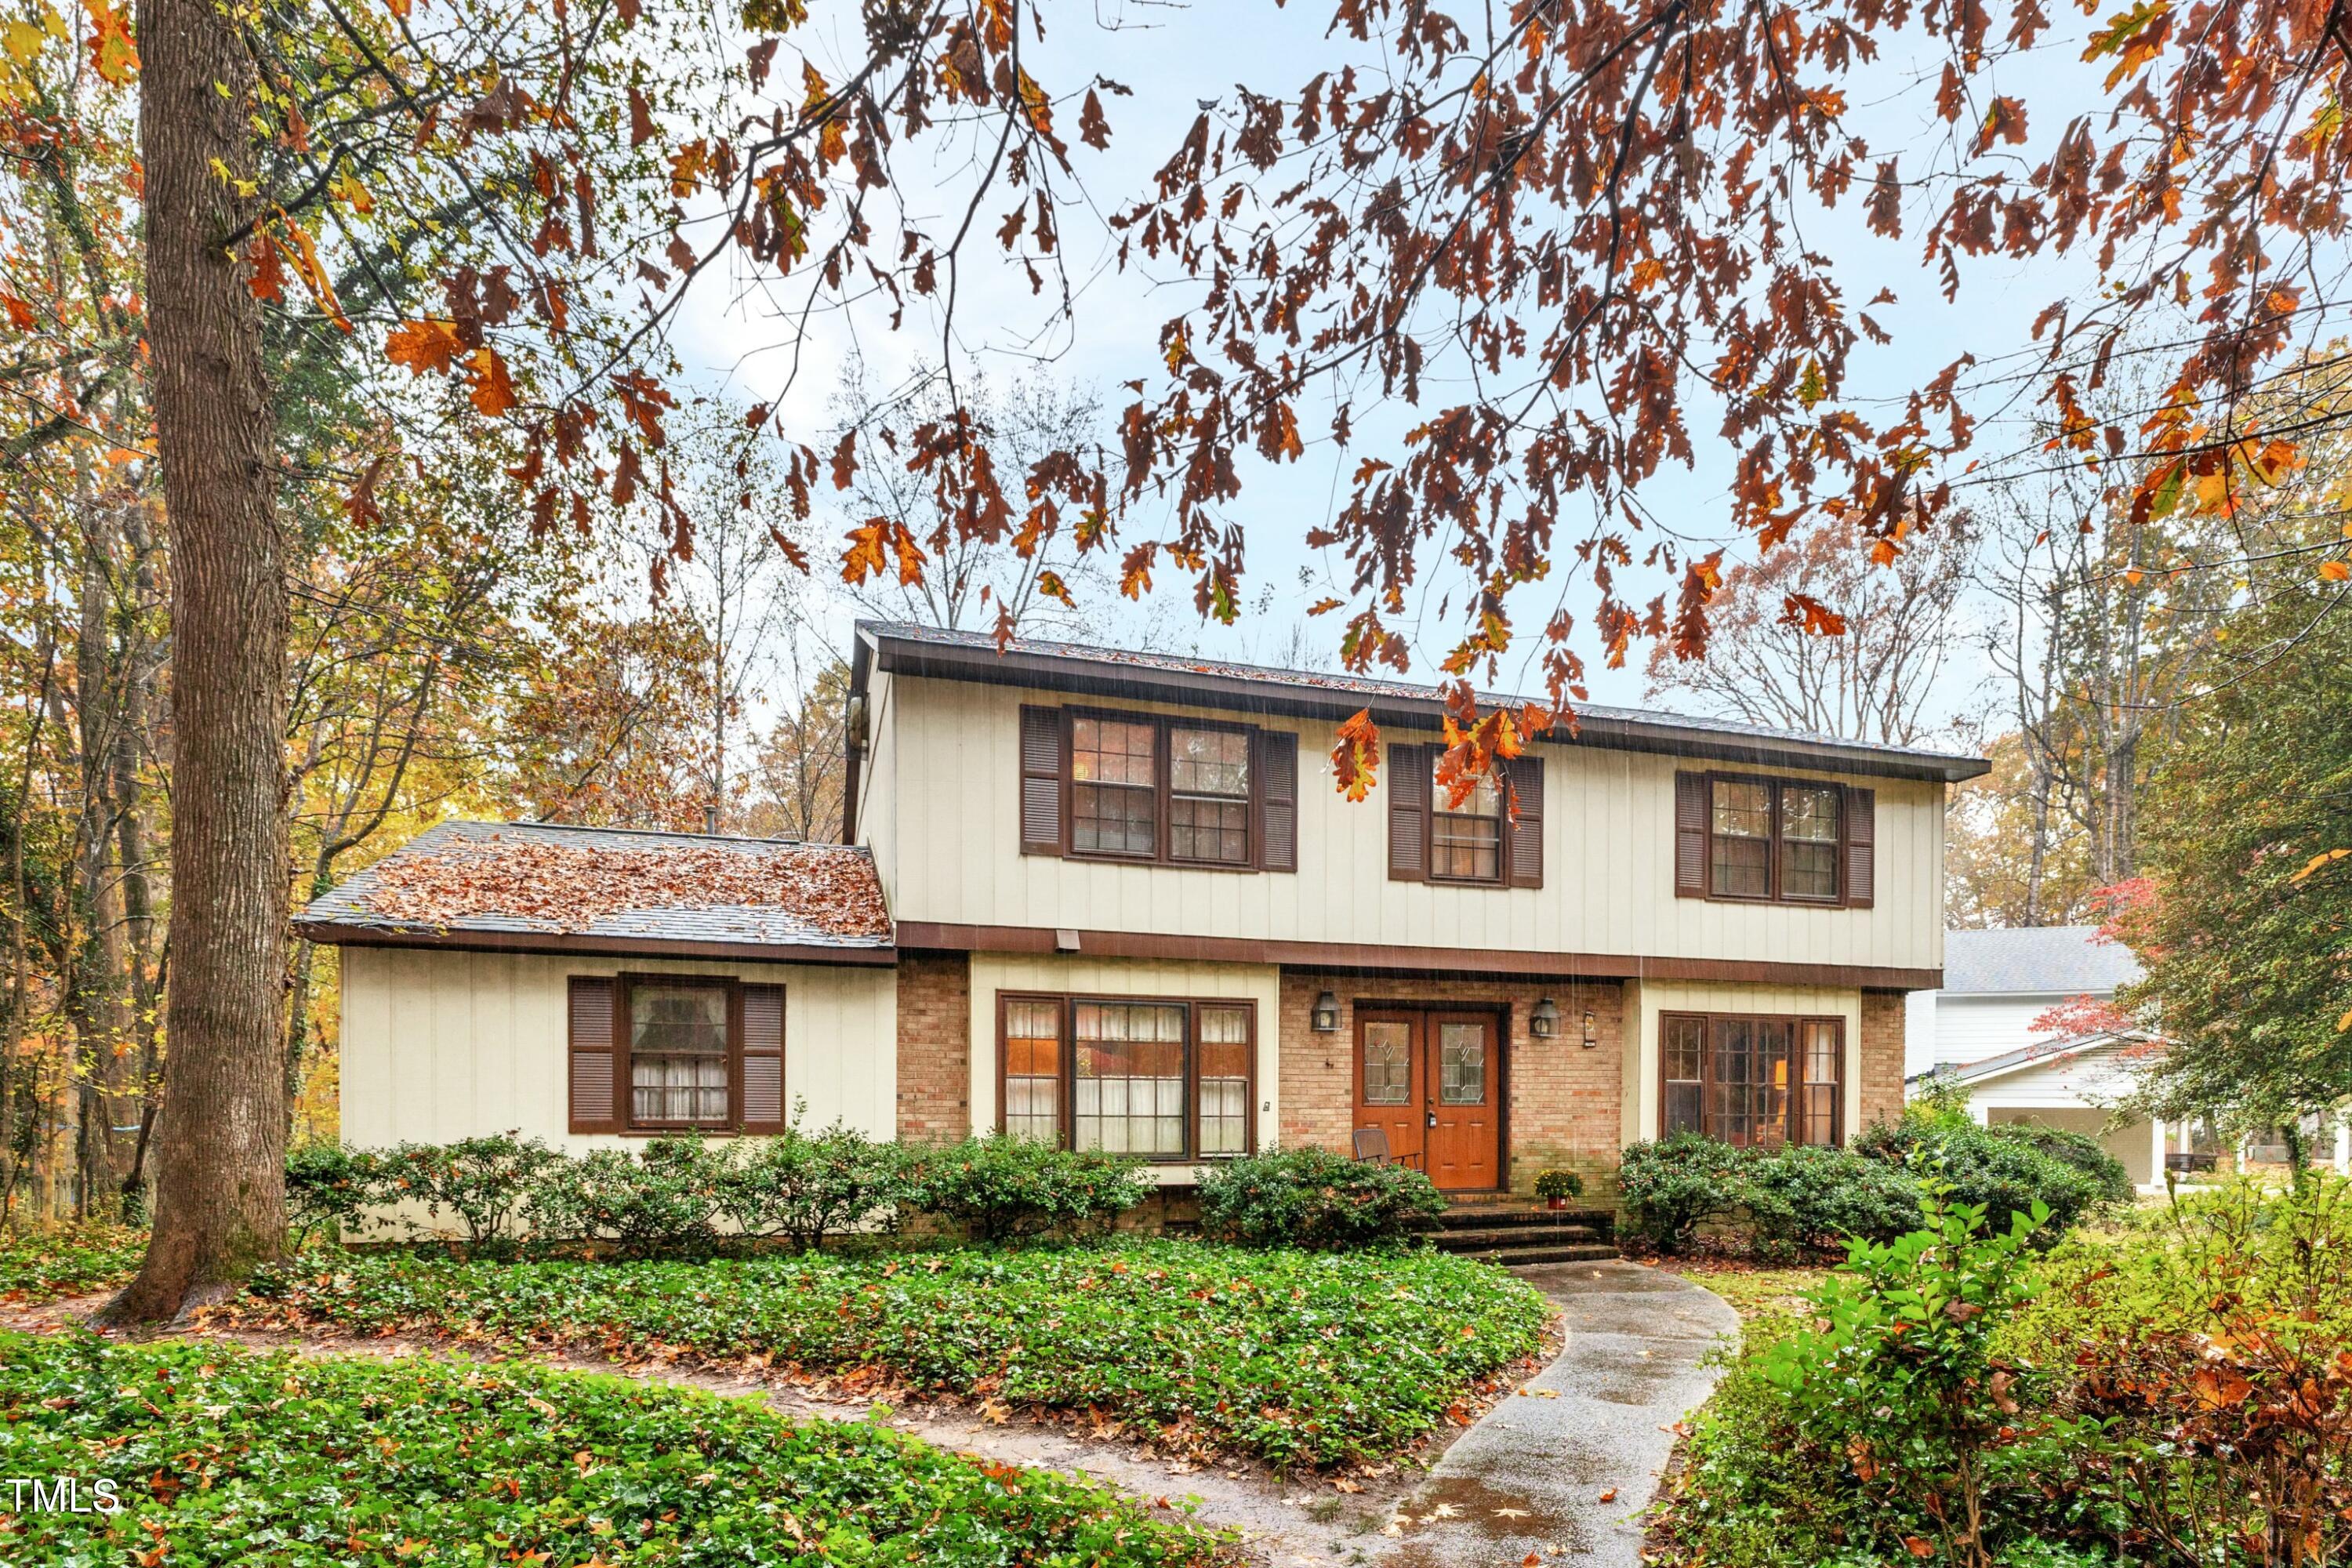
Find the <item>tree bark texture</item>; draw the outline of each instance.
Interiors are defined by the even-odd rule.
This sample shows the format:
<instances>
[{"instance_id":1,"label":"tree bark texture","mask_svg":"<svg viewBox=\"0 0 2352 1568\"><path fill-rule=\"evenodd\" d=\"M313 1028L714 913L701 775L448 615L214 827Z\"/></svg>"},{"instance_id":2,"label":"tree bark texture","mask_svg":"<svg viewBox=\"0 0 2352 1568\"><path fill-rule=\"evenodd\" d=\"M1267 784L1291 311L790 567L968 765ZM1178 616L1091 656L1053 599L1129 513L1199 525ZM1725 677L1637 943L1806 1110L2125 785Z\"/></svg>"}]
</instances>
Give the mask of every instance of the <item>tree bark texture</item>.
<instances>
[{"instance_id":1,"label":"tree bark texture","mask_svg":"<svg viewBox=\"0 0 2352 1568\"><path fill-rule=\"evenodd\" d=\"M156 1208L152 1242L139 1275L110 1309L117 1318L155 1321L217 1298L283 1247L284 1110L281 1051L287 899L283 738L287 612L258 311L230 245L255 206L236 186L253 178L252 68L217 0L139 0L138 36L144 60L141 119L152 400L170 531L173 792L172 972L166 1000L166 1083L156 1138Z\"/></svg>"}]
</instances>

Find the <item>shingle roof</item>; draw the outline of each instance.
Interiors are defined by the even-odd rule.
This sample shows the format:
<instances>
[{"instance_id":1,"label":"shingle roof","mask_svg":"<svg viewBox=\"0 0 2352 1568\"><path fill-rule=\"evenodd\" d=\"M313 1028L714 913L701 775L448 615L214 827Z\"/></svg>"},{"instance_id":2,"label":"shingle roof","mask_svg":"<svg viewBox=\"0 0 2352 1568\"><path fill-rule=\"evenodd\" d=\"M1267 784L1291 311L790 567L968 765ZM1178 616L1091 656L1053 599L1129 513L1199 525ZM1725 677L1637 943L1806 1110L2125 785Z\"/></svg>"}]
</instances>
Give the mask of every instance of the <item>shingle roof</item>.
<instances>
[{"instance_id":1,"label":"shingle roof","mask_svg":"<svg viewBox=\"0 0 2352 1568\"><path fill-rule=\"evenodd\" d=\"M888 912L867 850L853 847L545 824L453 821L438 825L310 903L299 919L307 934L328 942L433 937L452 945L528 945L530 939L587 940L604 951L664 951L685 945L706 951L769 948L887 953L894 941Z\"/></svg>"},{"instance_id":2,"label":"shingle roof","mask_svg":"<svg viewBox=\"0 0 2352 1568\"><path fill-rule=\"evenodd\" d=\"M1000 650L992 635L909 624L861 621L857 664L860 683L870 647L882 655L883 668L1065 689L1159 684L1182 686L1195 701L1223 701L1228 706L1297 711L1371 708L1381 722L1407 721L1435 729L1444 703L1438 687L1342 674L1255 666L1218 659L1019 637ZM1594 743L1728 756L1776 754L1814 765L1958 781L1984 773L1984 761L1930 749L1882 745L1725 720L1578 703L1579 740ZM1485 706L1517 707L1531 700L1512 694L1481 693Z\"/></svg>"},{"instance_id":3,"label":"shingle roof","mask_svg":"<svg viewBox=\"0 0 2352 1568\"><path fill-rule=\"evenodd\" d=\"M1946 934L1944 991L1953 993L2001 994L2045 993L2063 996L2106 994L2141 977L2142 970L2131 950L2119 942L2102 941L2095 925L1949 931Z\"/></svg>"}]
</instances>

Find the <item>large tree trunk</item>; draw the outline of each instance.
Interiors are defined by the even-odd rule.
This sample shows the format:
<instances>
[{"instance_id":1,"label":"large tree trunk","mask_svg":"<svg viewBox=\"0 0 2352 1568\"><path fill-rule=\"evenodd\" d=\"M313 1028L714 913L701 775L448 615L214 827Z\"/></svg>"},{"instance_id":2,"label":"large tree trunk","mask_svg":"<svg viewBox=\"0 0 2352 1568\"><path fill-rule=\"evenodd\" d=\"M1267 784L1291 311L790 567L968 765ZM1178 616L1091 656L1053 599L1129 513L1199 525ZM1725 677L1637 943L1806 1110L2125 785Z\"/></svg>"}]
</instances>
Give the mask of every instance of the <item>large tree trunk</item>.
<instances>
[{"instance_id":1,"label":"large tree trunk","mask_svg":"<svg viewBox=\"0 0 2352 1568\"><path fill-rule=\"evenodd\" d=\"M152 1238L139 1275L110 1309L117 1318L157 1321L221 1296L283 1247L284 1084L279 1058L286 942L283 723L286 605L257 307L229 249L255 205L235 192L255 175L249 126L254 75L225 10L211 0L140 0L137 26L144 65L141 115L152 396L169 525L171 557L173 971L167 993L167 1079L156 1143L156 1208Z\"/></svg>"}]
</instances>

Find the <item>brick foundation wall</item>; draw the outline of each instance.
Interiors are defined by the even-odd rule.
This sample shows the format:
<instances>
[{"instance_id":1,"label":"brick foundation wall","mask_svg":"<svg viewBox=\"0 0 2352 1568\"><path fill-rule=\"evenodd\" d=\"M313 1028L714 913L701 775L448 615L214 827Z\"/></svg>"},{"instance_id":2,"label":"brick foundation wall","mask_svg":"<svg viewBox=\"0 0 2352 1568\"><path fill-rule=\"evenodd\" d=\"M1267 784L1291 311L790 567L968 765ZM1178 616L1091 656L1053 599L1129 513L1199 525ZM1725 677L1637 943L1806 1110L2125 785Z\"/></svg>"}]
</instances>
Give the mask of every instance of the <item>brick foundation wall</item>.
<instances>
[{"instance_id":1,"label":"brick foundation wall","mask_svg":"<svg viewBox=\"0 0 2352 1568\"><path fill-rule=\"evenodd\" d=\"M898 1094L897 1128L901 1142L956 1142L971 1133L970 1052L970 966L965 953L901 953L897 963Z\"/></svg>"},{"instance_id":2,"label":"brick foundation wall","mask_svg":"<svg viewBox=\"0 0 2352 1568\"><path fill-rule=\"evenodd\" d=\"M1420 1003L1509 1009L1505 1066L1509 1100L1505 1150L1510 1190L1528 1194L1538 1172L1550 1168L1573 1169L1587 1178L1587 1203L1614 1203L1622 1085L1623 988L1613 981L1376 978L1286 968L1282 974L1278 1022L1281 1144L1349 1150L1354 1124L1354 1011L1356 1004ZM1548 994L1563 1015L1560 1036L1538 1041L1528 1030L1535 1003ZM1328 1035L1311 1030L1314 999L1327 988L1340 1001L1340 1028ZM1581 1043L1582 1014L1594 1013L1599 1042L1589 1050Z\"/></svg>"},{"instance_id":3,"label":"brick foundation wall","mask_svg":"<svg viewBox=\"0 0 2352 1568\"><path fill-rule=\"evenodd\" d=\"M1906 997L1902 992L1866 990L1861 995L1860 1037L1856 1065L1860 1085L1860 1125L1864 1129L1879 1121L1893 1121L1900 1118L1905 1100Z\"/></svg>"}]
</instances>

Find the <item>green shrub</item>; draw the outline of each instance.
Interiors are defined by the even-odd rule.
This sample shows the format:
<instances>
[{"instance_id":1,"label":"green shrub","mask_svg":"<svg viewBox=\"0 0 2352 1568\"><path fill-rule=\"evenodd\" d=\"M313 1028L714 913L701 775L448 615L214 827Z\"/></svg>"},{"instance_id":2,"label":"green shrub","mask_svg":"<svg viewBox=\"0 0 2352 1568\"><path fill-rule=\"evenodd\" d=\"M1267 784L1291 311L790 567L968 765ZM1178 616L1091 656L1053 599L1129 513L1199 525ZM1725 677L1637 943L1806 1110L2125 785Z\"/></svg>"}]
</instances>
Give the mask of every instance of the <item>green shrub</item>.
<instances>
[{"instance_id":1,"label":"green shrub","mask_svg":"<svg viewBox=\"0 0 2352 1568\"><path fill-rule=\"evenodd\" d=\"M991 1243L1047 1236L1080 1236L1106 1230L1118 1215L1140 1203L1151 1191L1139 1161L1127 1156L1066 1151L1030 1140L992 1133L915 1155L903 1199L908 1208L961 1224L973 1240Z\"/></svg>"},{"instance_id":2,"label":"green shrub","mask_svg":"<svg viewBox=\"0 0 2352 1568\"><path fill-rule=\"evenodd\" d=\"M579 1158L559 1158L539 1173L529 1193L533 1236L543 1244L592 1243L608 1247L624 1258L706 1257L719 1246L719 1220L737 1157L731 1146L709 1144L698 1136L649 1139L638 1151L597 1150Z\"/></svg>"},{"instance_id":3,"label":"green shrub","mask_svg":"<svg viewBox=\"0 0 2352 1568\"><path fill-rule=\"evenodd\" d=\"M436 1220L446 1208L465 1226L469 1248L499 1251L512 1247L522 1214L538 1179L564 1157L537 1139L521 1139L512 1131L465 1139L447 1144L403 1143L387 1155L375 1156L378 1201L418 1201Z\"/></svg>"},{"instance_id":4,"label":"green shrub","mask_svg":"<svg viewBox=\"0 0 2352 1568\"><path fill-rule=\"evenodd\" d=\"M1922 1227L1887 1243L1854 1242L1847 1260L1812 1297L1813 1323L1772 1342L1764 1373L1788 1398L1788 1419L1801 1446L1814 1453L1843 1456L1866 1488L1881 1489L1894 1505L1880 1528L1899 1536L1906 1520L1952 1563L1990 1568L2000 1535L2011 1531L2027 1540L2061 1532L2031 1517L2044 1478L2063 1466L2068 1449L2099 1440L2096 1420L2052 1416L2028 1423L2020 1396L2032 1368L2004 1362L1995 1352L1999 1332L2040 1288L2031 1260L2032 1233L2051 1217L2043 1205L2011 1214L2006 1227L1988 1229L1982 1207L1926 1198Z\"/></svg>"},{"instance_id":5,"label":"green shrub","mask_svg":"<svg viewBox=\"0 0 2352 1568\"><path fill-rule=\"evenodd\" d=\"M781 1135L747 1144L724 1172L719 1182L720 1210L745 1236L778 1235L801 1252L816 1249L826 1236L869 1228L895 1220L897 1206L908 1196L910 1159L904 1146L875 1140L837 1121L818 1132L805 1134L800 1129L801 1108L796 1104L793 1121Z\"/></svg>"},{"instance_id":6,"label":"green shrub","mask_svg":"<svg viewBox=\"0 0 2352 1568\"><path fill-rule=\"evenodd\" d=\"M1426 1175L1404 1166L1360 1161L1309 1147L1220 1163L1202 1176L1198 1189L1202 1232L1213 1239L1258 1247L1288 1247L1325 1250L1393 1245L1431 1225L1444 1210L1444 1200Z\"/></svg>"},{"instance_id":7,"label":"green shrub","mask_svg":"<svg viewBox=\"0 0 2352 1568\"><path fill-rule=\"evenodd\" d=\"M2053 1223L2036 1230L2037 1245L2051 1245L2091 1211L2109 1200L2112 1183L2042 1149L2033 1136L1979 1126L1961 1117L1907 1113L1900 1122L1876 1124L1855 1142L1861 1152L1948 1184L1953 1203L1979 1206L2003 1225L2011 1214L2030 1213L2036 1202L2047 1207ZM2130 1185L2125 1180L2120 1190L2127 1196Z\"/></svg>"},{"instance_id":8,"label":"green shrub","mask_svg":"<svg viewBox=\"0 0 2352 1568\"><path fill-rule=\"evenodd\" d=\"M1730 1216L1739 1205L1739 1176L1747 1159L1747 1152L1695 1132L1685 1131L1628 1146L1620 1159L1619 1180L1623 1206L1619 1227L1620 1235L1670 1255L1689 1249L1703 1225Z\"/></svg>"},{"instance_id":9,"label":"green shrub","mask_svg":"<svg viewBox=\"0 0 2352 1568\"><path fill-rule=\"evenodd\" d=\"M219 1343L120 1345L84 1336L0 1336L0 1405L12 1465L54 1487L72 1477L82 1512L15 1506L0 1556L23 1564L169 1563L174 1568L329 1568L347 1564L606 1563L691 1568L782 1563L1098 1565L1102 1568L1207 1568L1231 1560L1231 1548L1171 1514L1143 1510L1084 1479L959 1458L868 1423L789 1422L753 1401L530 1366L252 1354Z\"/></svg>"},{"instance_id":10,"label":"green shrub","mask_svg":"<svg viewBox=\"0 0 2352 1568\"><path fill-rule=\"evenodd\" d=\"M1906 1171L1847 1148L1796 1145L1771 1151L1751 1151L1737 1171L1737 1194L1752 1249L1767 1258L1784 1259L1844 1247L1853 1239L1886 1241L1917 1227L1921 1219L1919 1184Z\"/></svg>"},{"instance_id":11,"label":"green shrub","mask_svg":"<svg viewBox=\"0 0 2352 1568\"><path fill-rule=\"evenodd\" d=\"M372 1151L352 1151L332 1141L315 1141L297 1147L289 1154L286 1166L285 1191L289 1228L297 1247L318 1237L338 1237L358 1225L367 1208L386 1201L384 1159Z\"/></svg>"},{"instance_id":12,"label":"green shrub","mask_svg":"<svg viewBox=\"0 0 2352 1568\"><path fill-rule=\"evenodd\" d=\"M912 1255L769 1254L701 1263L560 1260L506 1263L385 1251L299 1260L262 1274L231 1314L251 1324L329 1324L352 1332L438 1331L519 1346L578 1345L625 1358L667 1352L740 1367L748 1356L858 1382L1077 1414L1176 1451L1219 1450L1255 1455L1277 1465L1328 1464L1386 1457L1447 1426L1459 1402L1538 1347L1550 1310L1536 1291L1490 1265L1426 1251L1395 1254L1261 1252L1171 1239L1091 1247L941 1250Z\"/></svg>"},{"instance_id":13,"label":"green shrub","mask_svg":"<svg viewBox=\"0 0 2352 1568\"><path fill-rule=\"evenodd\" d=\"M2006 1122L1990 1128L1994 1136L2020 1142L2077 1170L2089 1179L2095 1191L2094 1206L2126 1205L2136 1194L2126 1167L2095 1139L2082 1132L2030 1122Z\"/></svg>"}]
</instances>

